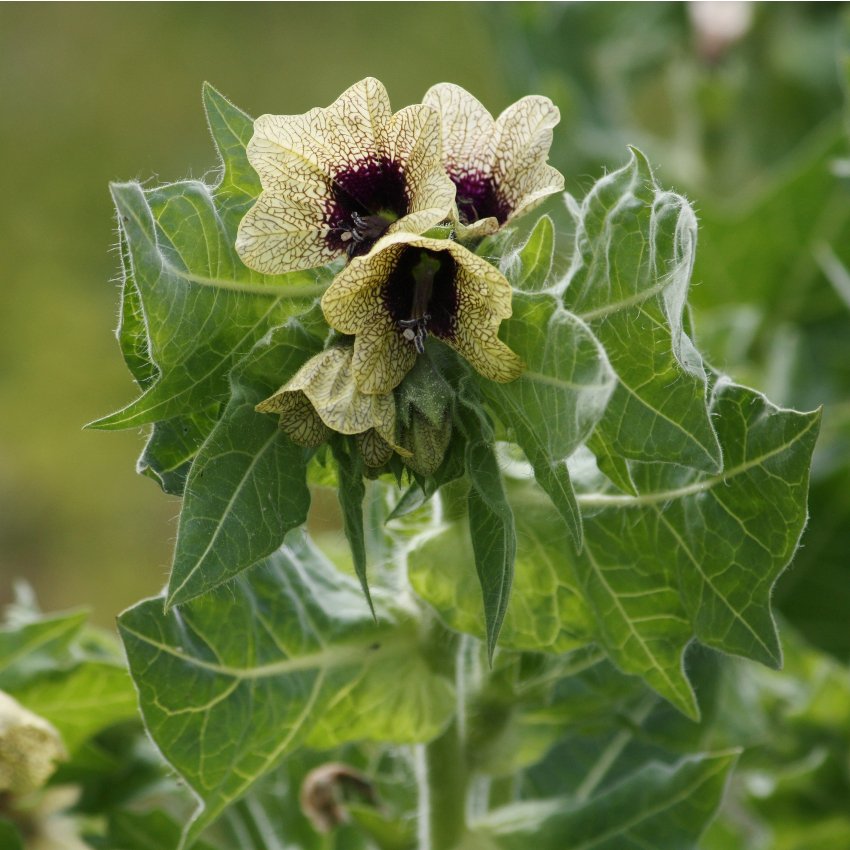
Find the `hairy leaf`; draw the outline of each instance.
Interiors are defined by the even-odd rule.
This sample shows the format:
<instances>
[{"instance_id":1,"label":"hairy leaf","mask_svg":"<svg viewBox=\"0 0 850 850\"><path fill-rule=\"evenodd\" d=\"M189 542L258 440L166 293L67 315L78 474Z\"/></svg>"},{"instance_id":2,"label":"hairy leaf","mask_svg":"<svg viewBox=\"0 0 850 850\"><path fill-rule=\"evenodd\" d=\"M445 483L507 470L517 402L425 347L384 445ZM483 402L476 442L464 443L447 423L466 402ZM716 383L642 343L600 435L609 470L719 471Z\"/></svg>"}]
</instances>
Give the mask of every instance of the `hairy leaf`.
<instances>
[{"instance_id":1,"label":"hairy leaf","mask_svg":"<svg viewBox=\"0 0 850 850\"><path fill-rule=\"evenodd\" d=\"M769 602L772 586L795 552L805 522L809 467L820 417L818 412L806 414L776 408L756 392L722 381L716 387L711 408L725 457L724 471L711 475L676 465L633 465L636 496L589 492L579 496L585 517L585 548L572 564L585 597L595 612L599 640L619 668L642 676L652 687L687 714L697 716L697 705L683 668L684 649L693 638L709 646L778 667L782 659Z\"/></svg>"},{"instance_id":2,"label":"hairy leaf","mask_svg":"<svg viewBox=\"0 0 850 850\"><path fill-rule=\"evenodd\" d=\"M209 408L211 402L226 400L228 372L235 363L269 328L305 307L326 288L329 278L323 271L268 277L249 270L239 260L234 247L237 227L242 214L259 192L259 181L244 152L252 133L252 120L207 84L203 92L209 125L223 164L218 182L213 188L199 181L186 181L146 190L134 183L113 185L112 189L119 219L120 247L124 277L119 341L130 370L144 391L143 396L123 410L93 423L94 428L120 428L152 423Z\"/></svg>"},{"instance_id":3,"label":"hairy leaf","mask_svg":"<svg viewBox=\"0 0 850 850\"><path fill-rule=\"evenodd\" d=\"M266 278L243 267L234 250L235 234L227 230L215 207L211 188L192 180L145 191L137 184L117 184L111 187L122 230L126 238L141 308L146 318L151 359L160 373L139 399L118 412L93 423L93 427L108 429L134 427L208 408L214 402L227 398L229 370L271 326L282 323L292 313L303 308L325 288L320 273Z\"/></svg>"},{"instance_id":4,"label":"hairy leaf","mask_svg":"<svg viewBox=\"0 0 850 850\"><path fill-rule=\"evenodd\" d=\"M221 175L215 187L216 203L227 226L228 232L235 233L242 216L258 197L261 189L259 178L248 161L245 150L253 134L253 119L235 106L207 82L203 85L203 101L209 127L221 160Z\"/></svg>"},{"instance_id":5,"label":"hairy leaf","mask_svg":"<svg viewBox=\"0 0 850 850\"><path fill-rule=\"evenodd\" d=\"M549 282L549 277L552 271L555 243L555 234L554 225L550 217L545 215L539 218L525 244L516 252L507 256L502 262L503 270L515 288L523 292L537 292L545 288Z\"/></svg>"},{"instance_id":6,"label":"hairy leaf","mask_svg":"<svg viewBox=\"0 0 850 850\"><path fill-rule=\"evenodd\" d=\"M475 564L483 599L483 609L488 655L492 659L498 637L508 606L513 578L516 552L516 539L513 514L505 496L498 464L493 447L493 432L474 395L467 392L460 400L458 424L465 435L465 469L470 485L467 497L468 524Z\"/></svg>"},{"instance_id":7,"label":"hairy leaf","mask_svg":"<svg viewBox=\"0 0 850 850\"><path fill-rule=\"evenodd\" d=\"M570 530L577 545L582 545L581 516L577 506L565 461L591 433L604 413L615 384L615 378L608 364L605 353L586 324L564 310L552 295L524 295L516 293L513 300L513 316L503 324L503 339L524 361L526 368L518 379L504 385L481 380L481 390L500 420L511 429L513 437L529 458L538 482L550 497Z\"/></svg>"},{"instance_id":8,"label":"hairy leaf","mask_svg":"<svg viewBox=\"0 0 850 850\"><path fill-rule=\"evenodd\" d=\"M307 451L291 442L279 427L276 417L256 412L255 405L284 383L307 359L321 348L321 342L305 330L294 318L262 339L234 373L232 380L232 396L219 422L196 457L187 482L167 596L169 606L184 602L221 584L278 548L287 532L305 521L310 500L306 482Z\"/></svg>"},{"instance_id":9,"label":"hairy leaf","mask_svg":"<svg viewBox=\"0 0 850 850\"><path fill-rule=\"evenodd\" d=\"M153 425L149 439L137 463L137 472L155 480L166 493L182 496L191 465L201 446L221 416L221 405L215 405L208 409L158 422Z\"/></svg>"},{"instance_id":10,"label":"hairy leaf","mask_svg":"<svg viewBox=\"0 0 850 850\"><path fill-rule=\"evenodd\" d=\"M587 322L602 344L618 383L599 426L600 438L611 445L611 452L636 460L680 463L710 472L720 469L721 453L707 410L705 372L699 355L685 331L682 321L696 246L696 218L684 198L658 188L644 155L633 149L630 163L598 181L579 207L573 201L570 208L577 227L571 269L559 286L566 307Z\"/></svg>"},{"instance_id":11,"label":"hairy leaf","mask_svg":"<svg viewBox=\"0 0 850 850\"><path fill-rule=\"evenodd\" d=\"M511 598L498 639L500 649L558 652L567 652L593 639L592 617L560 553L572 543L564 526L559 525L551 510L544 512L542 522L539 513L523 503L515 501L517 552ZM415 592L432 605L449 628L486 639L484 610L469 529L459 522L425 526L416 538L408 554L408 575Z\"/></svg>"},{"instance_id":12,"label":"hairy leaf","mask_svg":"<svg viewBox=\"0 0 850 850\"><path fill-rule=\"evenodd\" d=\"M161 597L145 601L121 615L119 625L146 725L161 751L204 803L183 834L186 844L284 757L303 744L326 749L346 741L368 739L406 743L425 741L439 733L455 709L450 683L431 672L418 648L418 627L403 610L393 606L384 594L372 594L380 626L372 619L357 582L342 575L299 537L232 584L164 613Z\"/></svg>"},{"instance_id":13,"label":"hairy leaf","mask_svg":"<svg viewBox=\"0 0 850 850\"><path fill-rule=\"evenodd\" d=\"M350 547L355 571L369 606L374 616L374 608L369 589L367 574L366 540L364 530L363 502L365 495L365 486L363 478L363 464L359 454L351 443L346 446L336 438L332 444L332 449L338 472L338 496L342 512L344 531Z\"/></svg>"},{"instance_id":14,"label":"hairy leaf","mask_svg":"<svg viewBox=\"0 0 850 850\"><path fill-rule=\"evenodd\" d=\"M134 379L143 391L156 381L158 371L151 358L149 338L140 294L133 277L133 265L130 255L128 241L123 230L119 226L119 255L121 260L122 274L121 297L118 328L116 334L124 360Z\"/></svg>"}]
</instances>

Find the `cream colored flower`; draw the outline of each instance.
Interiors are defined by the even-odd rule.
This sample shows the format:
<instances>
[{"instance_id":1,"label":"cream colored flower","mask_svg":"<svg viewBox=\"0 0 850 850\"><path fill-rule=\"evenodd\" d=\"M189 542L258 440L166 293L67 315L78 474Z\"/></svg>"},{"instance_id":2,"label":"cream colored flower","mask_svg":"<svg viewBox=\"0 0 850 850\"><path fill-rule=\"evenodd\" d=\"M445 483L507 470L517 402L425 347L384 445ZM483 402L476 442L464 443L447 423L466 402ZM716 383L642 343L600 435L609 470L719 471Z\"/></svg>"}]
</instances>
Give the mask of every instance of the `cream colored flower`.
<instances>
[{"instance_id":1,"label":"cream colored flower","mask_svg":"<svg viewBox=\"0 0 850 850\"><path fill-rule=\"evenodd\" d=\"M273 395L255 407L258 412L279 414L281 427L297 445L315 447L326 441L332 431L350 435L365 435L362 440L368 451L380 449L376 439L394 449L396 412L394 397L390 394L380 395L363 393L356 385L352 375L353 348L347 346L329 348L307 361L296 374ZM383 462L369 465L380 466Z\"/></svg>"},{"instance_id":2,"label":"cream colored flower","mask_svg":"<svg viewBox=\"0 0 850 850\"><path fill-rule=\"evenodd\" d=\"M55 770L57 762L68 757L58 731L46 720L28 710L5 692L0 691L0 792L9 792L16 795L25 794L42 786Z\"/></svg>"},{"instance_id":3,"label":"cream colored flower","mask_svg":"<svg viewBox=\"0 0 850 850\"><path fill-rule=\"evenodd\" d=\"M499 270L454 241L397 233L384 237L367 256L357 257L339 273L322 298L321 307L329 324L341 333L355 335L352 365L353 378L362 393L388 393L396 387L414 364L417 354L423 352L427 335L436 336L464 356L484 377L504 383L518 377L523 367L518 356L497 338L500 322L511 315L511 287Z\"/></svg>"},{"instance_id":4,"label":"cream colored flower","mask_svg":"<svg viewBox=\"0 0 850 850\"><path fill-rule=\"evenodd\" d=\"M446 170L457 188L457 210L461 238L482 236L494 232L504 224L528 211L549 195L564 190L564 177L547 163L554 128L560 120L559 110L548 98L541 96L526 96L510 106L495 120L477 99L457 85L442 83L431 87L422 102L437 109L441 116L443 158Z\"/></svg>"},{"instance_id":5,"label":"cream colored flower","mask_svg":"<svg viewBox=\"0 0 850 850\"><path fill-rule=\"evenodd\" d=\"M255 121L253 136L247 148L248 159L258 173L263 191L239 225L236 248L245 265L262 273L275 274L321 266L340 256L352 257L367 253L381 235L398 231L421 233L446 219L451 213L455 189L442 167L439 116L429 105L411 105L393 115L386 90L377 79L367 78L349 88L330 107L313 109L304 114L289 116L263 115Z\"/></svg>"}]
</instances>

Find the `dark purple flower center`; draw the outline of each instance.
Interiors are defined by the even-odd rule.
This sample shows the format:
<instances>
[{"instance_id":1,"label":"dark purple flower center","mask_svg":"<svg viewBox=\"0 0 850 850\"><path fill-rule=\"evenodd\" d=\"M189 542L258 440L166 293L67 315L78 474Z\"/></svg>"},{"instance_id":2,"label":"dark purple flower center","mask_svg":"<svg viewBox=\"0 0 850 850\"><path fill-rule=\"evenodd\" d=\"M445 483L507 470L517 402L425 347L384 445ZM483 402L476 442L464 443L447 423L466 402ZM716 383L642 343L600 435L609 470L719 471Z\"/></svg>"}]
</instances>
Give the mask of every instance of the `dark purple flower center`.
<instances>
[{"instance_id":1,"label":"dark purple flower center","mask_svg":"<svg viewBox=\"0 0 850 850\"><path fill-rule=\"evenodd\" d=\"M367 253L393 222L409 213L409 201L402 166L384 156L360 160L335 174L331 186L334 199L327 201L325 216L328 232L326 238L331 247L352 257Z\"/></svg>"},{"instance_id":2,"label":"dark purple flower center","mask_svg":"<svg viewBox=\"0 0 850 850\"><path fill-rule=\"evenodd\" d=\"M476 172L466 172L466 173L450 175L457 189L456 200L461 223L467 225L479 220L490 217L496 218L500 225L504 224L511 211L510 207L501 196L492 177Z\"/></svg>"},{"instance_id":3,"label":"dark purple flower center","mask_svg":"<svg viewBox=\"0 0 850 850\"><path fill-rule=\"evenodd\" d=\"M454 259L448 251L434 251L416 248L405 248L384 286L382 293L385 305L402 336L412 344L420 354L424 352L424 343L428 333L444 339L454 339L458 305L458 293L456 281L457 266Z\"/></svg>"}]
</instances>

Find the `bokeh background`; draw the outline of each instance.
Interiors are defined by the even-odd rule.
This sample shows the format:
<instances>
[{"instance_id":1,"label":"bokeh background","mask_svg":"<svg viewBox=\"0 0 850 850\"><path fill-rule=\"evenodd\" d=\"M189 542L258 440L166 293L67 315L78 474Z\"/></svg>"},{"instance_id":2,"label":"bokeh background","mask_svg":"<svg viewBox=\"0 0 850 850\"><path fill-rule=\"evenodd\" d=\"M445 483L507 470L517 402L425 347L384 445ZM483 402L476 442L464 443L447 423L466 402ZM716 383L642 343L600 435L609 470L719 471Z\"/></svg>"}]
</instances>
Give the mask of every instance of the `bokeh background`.
<instances>
[{"instance_id":1,"label":"bokeh background","mask_svg":"<svg viewBox=\"0 0 850 850\"><path fill-rule=\"evenodd\" d=\"M803 408L825 405L825 422L813 480L811 522L800 554L777 588L777 603L807 639L845 661L850 657L850 273L850 173L845 117L845 9L841 4L391 3L199 4L3 4L0 8L0 152L4 197L0 215L0 603L10 598L13 578L31 581L45 610L88 605L96 622L108 625L123 607L159 589L167 575L178 505L133 470L144 434L83 431L82 425L132 400L135 392L113 336L118 304L114 222L107 186L110 180L166 181L212 174L217 162L201 108L201 82L207 79L248 113L296 113L331 102L348 85L369 74L384 80L396 108L416 100L435 82L450 80L470 89L495 113L526 92L550 95L562 110L551 161L565 174L569 191L579 196L605 171L625 162L627 144L638 145L656 166L659 182L689 196L701 217L700 246L692 296L697 340L716 365L786 405ZM563 217L557 199L550 211Z\"/></svg>"}]
</instances>

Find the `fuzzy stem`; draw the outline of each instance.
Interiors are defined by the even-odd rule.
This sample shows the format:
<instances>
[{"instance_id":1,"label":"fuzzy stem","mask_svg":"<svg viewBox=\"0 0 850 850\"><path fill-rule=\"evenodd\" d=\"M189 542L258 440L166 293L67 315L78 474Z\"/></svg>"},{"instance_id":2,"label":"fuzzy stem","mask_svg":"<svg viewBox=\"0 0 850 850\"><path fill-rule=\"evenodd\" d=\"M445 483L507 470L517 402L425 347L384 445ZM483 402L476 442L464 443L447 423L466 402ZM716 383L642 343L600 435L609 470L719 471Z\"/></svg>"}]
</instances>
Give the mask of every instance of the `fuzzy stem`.
<instances>
[{"instance_id":1,"label":"fuzzy stem","mask_svg":"<svg viewBox=\"0 0 850 850\"><path fill-rule=\"evenodd\" d=\"M441 736L424 747L424 759L425 785L420 802L420 816L423 820L422 826L427 828L420 831L420 850L450 850L459 844L465 832L465 813L468 772L464 751L456 720L454 721Z\"/></svg>"},{"instance_id":2,"label":"fuzzy stem","mask_svg":"<svg viewBox=\"0 0 850 850\"><path fill-rule=\"evenodd\" d=\"M464 737L466 688L468 672L468 660L465 653L466 643L464 639L447 631L434 621L428 645L435 662L440 664L445 673L454 674L456 679L457 713L451 723L440 736L426 745L418 747L416 753L416 770L419 789L419 817L418 850L451 850L461 842L466 830L466 807L470 775Z\"/></svg>"}]
</instances>

